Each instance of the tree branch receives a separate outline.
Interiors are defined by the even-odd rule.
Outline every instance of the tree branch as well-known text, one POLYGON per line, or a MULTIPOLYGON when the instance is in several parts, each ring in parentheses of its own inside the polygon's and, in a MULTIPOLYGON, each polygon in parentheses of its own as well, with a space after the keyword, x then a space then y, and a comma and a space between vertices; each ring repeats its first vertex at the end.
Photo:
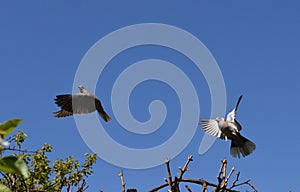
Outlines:
MULTIPOLYGON (((237 183, 239 179, 240 172, 237 172, 236 177, 231 187, 227 189, 228 182, 235 170, 233 166, 228 175, 227 174, 227 160, 225 159, 221 161, 222 163, 217 176, 218 182, 217 184, 212 183, 202 179, 196 179, 182 178, 185 172, 187 171, 190 161, 192 161, 192 156, 189 156, 183 168, 180 168, 180 174, 172 181, 171 171, 170 170, 169 159, 166 159, 166 163, 167 167, 169 180, 165 178, 166 183, 165 183, 150 190, 147 192, 155 192, 168 186, 170 187, 170 191, 175 192, 179 192, 179 183, 182 182, 191 183, 195 184, 202 185, 202 191, 204 192, 208 192, 208 187, 212 187, 214 188, 213 192, 239 192, 239 190, 234 190, 233 188, 243 185, 248 185, 256 192, 257 192, 257 190, 250 182, 250 180, 237 184, 237 183)), ((185 188, 190 192, 192 190, 186 184, 185 188)))
POLYGON ((120 177, 122 186, 122 192, 125 192, 125 183, 123 175, 123 173, 122 172, 117 175, 120 177))
POLYGON ((236 178, 233 183, 231 187, 229 188, 231 189, 235 186, 237 181, 239 181, 240 172, 237 172, 236 174, 236 178))
POLYGON ((248 180, 238 184, 233 185, 233 187, 231 187, 231 189, 235 187, 237 187, 243 185, 249 185, 255 192, 259 192, 258 191, 250 182, 250 179, 248 180))
POLYGON ((170 163, 169 165, 170 161, 167 157, 165 160, 165 161, 168 173, 168 177, 169 181, 168 179, 168 184, 170 187, 171 189, 172 187, 172 182, 173 184, 172 177, 170 167, 170 163))
POLYGON ((192 191, 187 184, 186 186, 185 184, 185 188, 186 188, 188 192, 192 192, 192 191))
POLYGON ((183 174, 187 171, 189 163, 194 160, 192 158, 194 157, 191 155, 189 156, 188 157, 188 158, 183 168, 184 169, 180 168, 180 170, 181 172, 178 178, 178 180, 181 180, 183 176, 183 174))
POLYGON ((218 184, 214 191, 219 191, 221 188, 223 182, 226 177, 226 174, 227 160, 225 159, 221 161, 222 163, 219 170, 217 177, 218 181, 218 184), (222 173, 223 175, 221 178, 222 173))

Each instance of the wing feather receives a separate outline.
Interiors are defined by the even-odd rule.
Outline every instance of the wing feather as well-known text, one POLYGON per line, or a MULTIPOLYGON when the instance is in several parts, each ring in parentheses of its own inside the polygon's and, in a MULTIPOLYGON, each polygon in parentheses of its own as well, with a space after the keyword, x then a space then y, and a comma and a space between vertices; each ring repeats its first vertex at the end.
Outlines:
POLYGON ((95 97, 83 94, 75 94, 73 95, 70 94, 66 95, 60 95, 56 96, 55 101, 55 103, 65 111, 61 113, 63 113, 70 112, 68 113, 77 114, 83 114, 90 113, 96 110, 95 97))
POLYGON ((200 127, 208 134, 213 136, 218 137, 220 138, 222 135, 222 133, 219 127, 218 121, 214 119, 200 119, 200 127))
POLYGON ((54 112, 56 118, 57 117, 63 117, 70 116, 74 114, 85 114, 93 112, 97 110, 99 114, 106 122, 111 120, 111 118, 104 110, 99 99, 95 96, 86 90, 84 88, 81 93, 75 94, 69 94, 57 95, 55 99, 54 98, 55 102, 61 109, 60 111, 54 112))

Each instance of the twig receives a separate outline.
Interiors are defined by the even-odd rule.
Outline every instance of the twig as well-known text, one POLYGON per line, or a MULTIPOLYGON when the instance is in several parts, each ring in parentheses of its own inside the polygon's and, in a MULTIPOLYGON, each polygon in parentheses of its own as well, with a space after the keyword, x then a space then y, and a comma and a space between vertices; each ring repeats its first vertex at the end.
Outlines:
POLYGON ((163 184, 152 189, 147 192, 155 192, 169 185, 170 184, 167 183, 163 184))
POLYGON ((184 173, 187 171, 189 163, 194 160, 192 158, 194 157, 191 155, 189 156, 188 157, 188 158, 183 168, 184 169, 180 169, 181 172, 178 178, 179 182, 182 178, 184 173))
MULTIPOLYGON (((212 183, 202 179, 193 179, 185 178, 180 181, 182 182, 186 182, 190 183, 199 184, 203 186, 204 185, 213 187, 217 187, 217 184, 212 183)), ((227 189, 226 188, 227 192, 238 192, 240 191, 229 189, 227 189)))
POLYGON ((224 178, 223 186, 222 184, 221 189, 226 189, 228 182, 229 179, 234 171, 234 167, 233 166, 229 174, 225 180, 224 178))
POLYGON ((224 166, 223 177, 222 179, 225 180, 227 172, 227 161, 225 158, 222 163, 224 164, 223 168, 224 166))
POLYGON ((80 186, 78 187, 77 192, 84 192, 88 187, 87 185, 86 187, 86 182, 84 178, 80 186))
POLYGON ((180 192, 179 187, 178 183, 179 184, 178 178, 176 176, 173 183, 173 184, 171 188, 171 191, 174 192, 180 192))
MULTIPOLYGON (((232 168, 228 175, 227 174, 227 161, 226 159, 222 160, 222 163, 217 176, 218 182, 217 184, 212 183, 202 179, 196 179, 182 178, 184 173, 187 171, 190 161, 192 161, 192 156, 189 156, 183 168, 180 168, 180 174, 172 182, 172 177, 170 169, 170 163, 169 159, 166 159, 166 163, 168 172, 168 178, 170 179, 165 178, 165 183, 150 190, 147 192, 155 192, 168 186, 171 188, 167 191, 178 192, 179 192, 179 183, 182 182, 191 183, 195 184, 202 185, 202 191, 204 192, 208 192, 208 187, 212 187, 214 188, 213 192, 240 192, 239 190, 235 190, 232 188, 239 186, 248 184, 255 192, 257 192, 257 190, 250 182, 250 180, 237 184, 239 180, 240 171, 236 173, 236 177, 231 187, 227 189, 228 182, 235 170, 233 166, 232 168)), ((191 190, 186 184, 185 188, 190 192, 191 190)))
POLYGON ((185 188, 186 188, 188 192, 192 192, 192 191, 187 184, 186 186, 185 184, 185 188))
POLYGON ((123 175, 123 172, 122 172, 117 175, 120 177, 122 186, 122 192, 125 192, 125 183, 123 175))
POLYGON ((217 178, 219 181, 220 183, 222 180, 221 176, 223 173, 224 166, 226 166, 227 162, 227 160, 225 159, 221 161, 222 163, 219 170, 217 177, 217 178))
POLYGON ((249 182, 247 183, 255 192, 259 192, 258 191, 250 182, 250 179, 249 182))
POLYGON ((233 183, 231 187, 229 188, 231 189, 235 186, 237 181, 239 181, 240 172, 237 172, 236 174, 236 178, 233 183))
POLYGON ((235 169, 233 166, 227 178, 226 179, 227 183, 228 181, 232 175, 235 169))
POLYGON ((167 185, 168 183, 168 179, 166 178, 164 178, 164 180, 166 183, 167 185))
POLYGON ((8 148, 4 148, 3 151, 6 151, 4 150, 9 151, 16 151, 20 153, 20 152, 25 153, 36 153, 37 151, 28 150, 14 149, 16 148, 6 147, 8 148))
MULTIPOLYGON (((205 192, 209 191, 207 189, 208 186, 215 187, 219 186, 218 185, 207 181, 202 179, 194 179, 184 178, 180 180, 182 181, 180 182, 183 182, 197 184, 204 186, 204 185, 207 187, 204 188, 203 186, 203 192, 205 192), (206 191, 204 189, 206 188, 206 191)), ((147 192, 155 192, 168 186, 168 183, 165 183, 150 190, 147 192)), ((231 189, 227 189, 226 188, 227 192, 239 192, 239 191, 231 189)))
POLYGON ((137 189, 127 189, 127 191, 125 192, 137 192, 137 189))
POLYGON ((207 183, 205 181, 202 185, 203 192, 208 192, 207 185, 207 183))
POLYGON ((221 186, 223 186, 222 184, 224 180, 226 177, 226 172, 227 160, 225 159, 221 161, 222 163, 219 170, 217 177, 218 181, 218 184, 216 188, 215 187, 215 191, 216 191, 220 190, 221 186), (221 175, 223 174, 223 176, 221 179, 221 175))
POLYGON ((170 167, 170 161, 167 157, 165 160, 165 162, 167 167, 169 182, 168 180, 168 185, 169 185, 171 189, 172 187, 172 182, 173 184, 172 177, 170 167))
POLYGON ((255 192, 259 191, 250 183, 250 179, 248 180, 238 184, 236 184, 232 187, 231 188, 237 187, 243 185, 249 185, 255 192))
MULTIPOLYGON (((184 173, 187 171, 189 163, 193 160, 192 157, 192 155, 188 156, 188 158, 183 168, 179 168, 180 172, 179 177, 178 175, 178 179, 176 176, 174 182, 172 183, 171 181, 171 188, 172 192, 176 192, 179 191, 179 184, 182 178, 184 173)), ((170 180, 170 176, 171 176, 169 173, 169 180, 170 180)), ((169 172, 169 170, 167 171, 169 172)), ((168 165, 169 167, 169 164, 168 165)), ((170 183, 169 184, 170 186, 170 183)))

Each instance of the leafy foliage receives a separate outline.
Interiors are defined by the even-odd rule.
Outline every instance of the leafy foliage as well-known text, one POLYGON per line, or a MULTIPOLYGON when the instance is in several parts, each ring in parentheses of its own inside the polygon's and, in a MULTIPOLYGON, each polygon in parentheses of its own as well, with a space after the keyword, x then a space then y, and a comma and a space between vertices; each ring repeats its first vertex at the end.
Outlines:
MULTIPOLYGON (((2 153, 8 151, 16 151, 11 155, 0 157, 0 171, 2 175, 0 179, 0 192, 23 191, 40 191, 59 192, 63 190, 70 191, 75 188, 77 192, 82 192, 87 188, 85 180, 87 177, 93 173, 92 167, 96 162, 97 157, 96 154, 85 154, 85 160, 82 164, 71 156, 64 159, 56 159, 52 164, 48 157, 48 153, 52 152, 52 146, 46 143, 39 149, 35 151, 22 150, 22 146, 28 135, 22 131, 18 131, 18 133, 12 136, 11 142, 12 142, 10 147, 2 146, 2 153)), ((0 131, 3 130, 3 136, 7 136, 6 131, 10 132, 20 124, 21 120, 11 120, 0 125, 0 131)), ((2 140, 5 137, 1 137, 2 140)))
POLYGON ((4 138, 10 134, 10 132, 14 130, 23 120, 24 119, 14 119, 7 121, 1 124, 0 125, 0 130, 4 132, 3 133, 2 138, 4 138))
POLYGON ((15 173, 20 175, 24 177, 24 178, 28 178, 28 168, 24 160, 20 158, 12 155, 8 156, 7 156, 0 158, 0 171, 2 171, 8 173, 15 173))
POLYGON ((0 191, 3 192, 11 192, 11 190, 9 188, 2 184, 0 184, 0 191))

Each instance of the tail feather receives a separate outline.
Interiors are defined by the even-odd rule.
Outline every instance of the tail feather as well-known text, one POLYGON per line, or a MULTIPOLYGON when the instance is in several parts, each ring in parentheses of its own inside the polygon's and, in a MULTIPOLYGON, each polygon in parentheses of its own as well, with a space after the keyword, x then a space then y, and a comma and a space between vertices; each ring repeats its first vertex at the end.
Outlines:
POLYGON ((243 140, 243 142, 238 144, 234 141, 231 142, 231 145, 230 152, 233 157, 237 157, 240 158, 241 154, 244 157, 250 154, 256 149, 256 145, 251 141, 247 139, 246 138, 241 136, 243 140))

